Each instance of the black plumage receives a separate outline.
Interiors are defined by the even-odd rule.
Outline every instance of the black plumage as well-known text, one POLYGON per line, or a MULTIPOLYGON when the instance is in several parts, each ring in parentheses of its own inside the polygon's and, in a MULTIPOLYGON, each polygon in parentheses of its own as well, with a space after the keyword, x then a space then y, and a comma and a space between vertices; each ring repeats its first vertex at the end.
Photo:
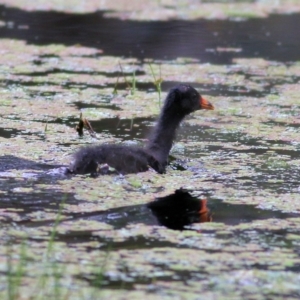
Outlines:
POLYGON ((88 173, 101 173, 101 166, 106 165, 114 169, 119 173, 123 174, 130 173, 135 173, 147 171, 150 167, 159 173, 164 173, 167 163, 169 153, 176 135, 176 131, 179 125, 185 116, 197 110, 204 109, 214 109, 213 105, 206 100, 190 85, 180 84, 170 90, 166 98, 159 117, 155 126, 149 136, 149 140, 144 147, 130 146, 119 144, 107 144, 85 147, 75 153, 73 162, 68 169, 73 173, 77 173, 81 174, 88 173))

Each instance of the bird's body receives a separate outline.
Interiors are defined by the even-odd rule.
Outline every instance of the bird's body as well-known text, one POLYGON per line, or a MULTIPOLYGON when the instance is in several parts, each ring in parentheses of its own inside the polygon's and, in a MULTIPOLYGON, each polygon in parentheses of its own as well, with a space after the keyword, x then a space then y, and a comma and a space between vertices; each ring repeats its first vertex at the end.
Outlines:
POLYGON ((121 174, 144 172, 148 170, 149 166, 159 173, 164 173, 164 167, 159 165, 159 163, 149 154, 148 154, 146 149, 134 146, 130 146, 119 144, 104 144, 102 145, 92 146, 83 148, 74 154, 74 160, 72 167, 73 172, 82 174, 87 173, 94 173, 101 168, 101 165, 105 164, 114 169, 121 174))
POLYGON ((70 167, 71 173, 97 173, 101 165, 106 164, 114 169, 121 174, 142 172, 147 171, 150 167, 159 173, 164 173, 167 163, 169 153, 176 135, 176 131, 184 117, 192 112, 201 109, 215 109, 212 105, 202 97, 199 94, 194 88, 188 85, 181 84, 170 90, 167 96, 156 124, 150 135, 145 147, 127 146, 119 144, 106 144, 82 148, 74 154, 74 160, 70 167))

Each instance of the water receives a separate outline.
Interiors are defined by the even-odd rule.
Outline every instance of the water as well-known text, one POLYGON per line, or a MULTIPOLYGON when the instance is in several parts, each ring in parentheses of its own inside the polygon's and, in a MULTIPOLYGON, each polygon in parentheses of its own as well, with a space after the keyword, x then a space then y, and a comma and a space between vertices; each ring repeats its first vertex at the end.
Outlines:
MULTIPOLYGON (((275 210, 257 208, 255 205, 226 203, 220 200, 209 197, 207 200, 207 206, 212 219, 203 220, 199 219, 199 202, 204 201, 202 199, 195 197, 187 199, 182 196, 177 201, 175 198, 175 193, 158 199, 155 202, 150 202, 146 205, 136 205, 120 207, 107 210, 82 213, 68 213, 67 221, 71 218, 74 222, 77 220, 85 220, 103 222, 113 226, 116 230, 124 228, 133 224, 144 224, 150 226, 164 225, 172 229, 183 230, 187 228, 186 226, 196 223, 207 222, 211 222, 222 223, 228 225, 236 225, 259 220, 263 220, 275 218, 282 219, 296 217, 300 216, 295 213, 285 213, 275 210), (162 225, 158 218, 168 218, 173 220, 162 225), (181 218, 185 212, 188 217, 183 221, 181 218)), ((84 203, 84 201, 76 201, 72 194, 66 194, 56 193, 51 202, 47 202, 48 195, 53 195, 53 191, 50 189, 39 192, 31 195, 30 199, 23 193, 14 194, 10 193, 2 199, 1 206, 2 209, 18 208, 23 210, 19 216, 25 218, 17 223, 24 226, 33 227, 43 226, 52 224, 54 220, 30 222, 32 221, 26 221, 26 213, 31 213, 42 209, 57 208, 62 199, 69 204, 73 204, 84 203)), ((5 180, 12 190, 14 186, 19 187, 19 182, 12 178, 5 180)), ((89 231, 82 233, 80 239, 88 241, 91 237, 89 231)), ((70 235, 66 234, 65 236, 69 242, 70 235)), ((73 240, 77 240, 76 234, 73 240)), ((75 234, 71 233, 71 237, 75 234)))
POLYGON ((86 14, 71 14, 49 11, 23 11, 16 8, 0 7, 1 19, 5 22, 14 21, 14 28, 0 27, 0 36, 4 38, 21 39, 35 45, 56 44, 70 45, 79 44, 88 47, 95 47, 103 50, 105 55, 134 57, 142 60, 146 58, 171 60, 180 57, 196 58, 203 62, 207 62, 215 64, 230 64, 235 57, 257 57, 284 62, 299 60, 299 53, 300 41, 296 38, 300 24, 300 20, 298 14, 280 15, 272 15, 266 18, 256 18, 239 22, 227 20, 171 21, 158 21, 154 22, 144 21, 124 21, 112 18, 104 18, 102 11, 86 14), (242 48, 242 52, 220 52, 215 49, 224 47, 242 48), (19 25, 27 25, 29 29, 23 30, 19 29, 19 25))
MULTIPOLYGON (((26 11, 1 5, 0 18, 5 25, 0 28, 1 39, 21 40, 34 47, 43 45, 58 44, 69 46, 79 45, 102 50, 103 54, 82 55, 82 63, 73 68, 59 62, 62 58, 55 54, 38 52, 26 59, 26 68, 18 63, 18 73, 6 68, 0 80, 1 86, 9 92, 1 98, 8 98, 19 90, 17 103, 0 113, 4 121, 0 129, 1 146, 6 154, 0 157, 0 205, 3 241, 7 236, 17 244, 21 242, 18 234, 26 233, 33 256, 38 257, 52 233, 59 207, 63 204, 62 219, 54 239, 59 247, 58 256, 66 267, 73 266, 72 278, 81 279, 93 287, 98 274, 85 267, 97 264, 94 259, 106 252, 113 256, 104 272, 102 286, 114 290, 141 290, 161 296, 186 289, 189 294, 196 288, 195 296, 213 290, 234 299, 229 290, 242 291, 239 295, 246 299, 250 289, 254 299, 271 286, 272 296, 279 281, 283 291, 280 296, 294 295, 291 287, 299 274, 298 209, 300 173, 299 169, 299 143, 288 134, 299 129, 297 118, 300 106, 294 94, 284 93, 285 89, 296 94, 300 77, 297 70, 291 71, 299 57, 300 41, 297 37, 300 20, 299 14, 280 15, 237 21, 230 20, 124 21, 113 18, 105 18, 102 11, 86 14, 70 14, 51 11, 26 11), (213 69, 207 71, 208 77, 187 81, 217 102, 215 114, 199 113, 189 117, 179 130, 172 163, 166 175, 104 176, 100 178, 57 176, 50 170, 61 167, 54 159, 43 158, 53 150, 57 156, 71 154, 79 143, 97 143, 102 141, 77 137, 74 128, 77 123, 80 109, 110 110, 111 118, 93 118, 89 121, 96 132, 119 141, 143 143, 155 121, 155 117, 118 117, 124 112, 122 105, 112 104, 113 95, 107 92, 115 88, 117 79, 125 75, 117 69, 109 70, 86 67, 84 58, 99 60, 103 56, 133 58, 138 92, 155 93, 154 83, 144 79, 148 59, 175 66, 187 66, 205 63, 213 69), (184 186, 196 189, 197 199, 206 199, 213 223, 190 224, 189 230, 177 231, 165 229, 146 204, 167 194, 172 186, 173 191, 184 186), (273 73, 267 67, 262 70, 255 64, 247 66, 233 64, 236 58, 260 58, 272 61, 273 73), (35 108, 37 98, 46 102, 45 107, 27 117, 21 106, 30 100, 35 108), (28 154, 26 147, 35 141, 37 149, 44 141, 49 149, 28 154), (73 115, 56 99, 67 99, 78 115, 73 115), (8 156, 6 147, 19 143, 20 154, 16 147, 8 156), (55 108, 57 116, 49 118, 43 116, 55 108), (95 76, 108 78, 108 82, 92 81, 95 76), (256 114, 260 114, 262 120, 257 124, 256 114), (74 80, 68 80, 68 76, 79 76, 74 80), (51 132, 56 124, 60 131, 51 132), (27 129, 25 122, 30 121, 31 127, 27 129), (258 129, 247 132, 252 125, 258 129), (47 123, 49 134, 44 130, 47 123), (64 259, 61 253, 68 253, 64 259), (288 279, 289 288, 284 285, 288 279), (228 113, 229 106, 234 112, 228 113), (277 71, 278 66, 285 70, 277 71)), ((175 71, 161 86, 165 92, 179 82, 175 71)), ((128 83, 122 81, 116 85, 122 97, 128 95, 128 83)), ((168 217, 177 215, 171 202, 168 217)), ((133 71, 124 71, 128 79, 133 71)), ((206 299, 212 295, 203 294, 206 299)))
POLYGON ((147 136, 150 131, 153 124, 154 118, 137 118, 129 119, 109 118, 105 118, 98 121, 92 121, 91 124, 93 128, 96 132, 107 133, 112 135, 123 140, 144 140, 147 136))

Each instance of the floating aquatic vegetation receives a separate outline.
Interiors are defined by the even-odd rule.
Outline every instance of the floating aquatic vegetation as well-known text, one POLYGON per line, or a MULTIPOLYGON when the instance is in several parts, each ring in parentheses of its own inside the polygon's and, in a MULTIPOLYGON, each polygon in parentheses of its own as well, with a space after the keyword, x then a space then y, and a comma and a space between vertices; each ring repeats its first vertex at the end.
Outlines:
POLYGON ((119 299, 126 297, 131 299, 152 298, 222 298, 265 299, 299 298, 299 267, 300 191, 299 88, 300 68, 294 50, 284 61, 281 55, 296 38, 281 28, 294 23, 298 15, 269 15, 275 13, 299 12, 299 1, 269 1, 218 3, 187 1, 107 1, 101 9, 110 9, 99 18, 115 26, 117 34, 111 29, 112 48, 108 47, 93 23, 82 42, 67 39, 67 35, 60 36, 50 20, 90 20, 98 13, 99 1, 33 2, 3 1, 2 11, 0 29, 6 38, 0 39, 0 105, 1 109, 0 148, 0 207, 1 231, 0 298, 19 299, 41 299, 47 297, 55 299, 91 299, 96 297, 119 299), (148 172, 123 176, 107 174, 96 179, 85 176, 68 176, 50 171, 68 165, 72 153, 81 146, 101 142, 142 143, 159 110, 158 90, 163 98, 169 88, 182 81, 192 84, 216 106, 215 112, 192 115, 181 127, 172 152, 173 160, 165 175, 148 172), (207 199, 207 206, 212 214, 212 221, 190 225, 189 230, 175 231, 159 225, 146 206, 157 198, 165 197, 180 188, 192 190, 195 199, 207 199), (128 33, 147 25, 159 26, 153 43, 146 39, 147 48, 138 44, 130 55, 125 42, 130 43, 128 33), (88 134, 80 138, 75 129, 80 112, 97 133, 98 140, 88 134), (39 21, 31 27, 28 20, 47 20, 47 26, 38 34, 34 31, 39 21), (230 31, 249 35, 250 41, 244 37, 237 41, 230 38, 230 31), (181 37, 183 44, 173 43, 171 29, 181 37), (18 23, 13 13, 20 14, 29 25, 18 23), (201 41, 200 24, 207 34, 201 41), (152 19, 165 21, 158 23, 148 22, 150 14, 152 19), (198 17, 220 21, 196 21, 198 17), (248 45, 254 45, 256 53, 252 52, 248 45), (156 41, 159 37, 170 46, 156 41), (168 39, 161 28, 168 31, 168 39), (123 51, 122 56, 112 52, 123 51), (85 17, 85 11, 93 12, 85 17), (257 40, 266 41, 263 46, 257 40), (255 26, 262 26, 259 32, 255 26))

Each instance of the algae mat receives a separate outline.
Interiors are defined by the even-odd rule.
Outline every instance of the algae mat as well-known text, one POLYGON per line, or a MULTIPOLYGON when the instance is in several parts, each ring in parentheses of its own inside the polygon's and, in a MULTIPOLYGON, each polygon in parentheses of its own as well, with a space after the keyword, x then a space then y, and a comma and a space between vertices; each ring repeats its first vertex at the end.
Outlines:
MULTIPOLYGON (((147 43, 139 46, 144 58, 127 55, 129 51, 119 56, 112 50, 115 40, 89 40, 89 36, 79 39, 81 24, 76 18, 102 11, 101 20, 129 22, 136 22, 165 25, 171 20, 201 20, 217 40, 218 34, 210 19, 224 20, 224 25, 239 26, 251 18, 267 21, 271 14, 278 13, 294 19, 300 8, 298 1, 231 1, 224 3, 189 1, 133 1, 130 6, 120 1, 103 1, 101 5, 93 1, 36 1, 35 6, 27 1, 3 1, 0 46, 1 121, 0 136, 0 203, 1 235, 0 294, 3 299, 169 299, 298 299, 300 295, 299 278, 300 179, 299 96, 300 64, 293 53, 285 59, 271 60, 266 56, 246 51, 241 45, 233 44, 213 48, 207 45, 204 60, 196 55, 186 56, 185 46, 179 47, 174 58, 147 54, 147 43), (179 131, 172 152, 180 169, 173 162, 164 176, 151 172, 122 176, 115 175, 92 178, 88 176, 64 176, 54 171, 70 162, 72 154, 79 146, 104 142, 142 144, 159 111, 161 101, 170 87, 183 81, 194 86, 217 107, 215 111, 200 111, 187 118, 179 131), (190 225, 189 230, 175 231, 158 225, 145 205, 156 198, 170 194, 180 187, 191 190, 198 198, 206 198, 213 215, 213 222, 190 225), (75 129, 81 111, 97 132, 96 138, 86 133, 80 139, 75 129), (224 60, 209 64, 210 55, 224 60), (155 89, 162 79, 162 95, 155 89), (48 18, 36 18, 43 11, 48 18), (161 23, 150 23, 149 18, 161 23), (72 21, 65 26, 64 20, 72 21)), ((275 39, 277 47, 272 55, 277 58, 290 44, 275 39)), ((116 29, 120 35, 131 36, 135 31, 121 31, 119 25, 116 29)), ((293 37, 284 33, 293 45, 293 37)), ((153 35, 160 35, 159 25, 153 35)), ((99 25, 93 22, 90 32, 99 25)), ((158 49, 164 49, 164 44, 157 44, 158 49)), ((273 38, 271 30, 265 37, 273 38)), ((195 34, 187 30, 186 35, 195 34)))

